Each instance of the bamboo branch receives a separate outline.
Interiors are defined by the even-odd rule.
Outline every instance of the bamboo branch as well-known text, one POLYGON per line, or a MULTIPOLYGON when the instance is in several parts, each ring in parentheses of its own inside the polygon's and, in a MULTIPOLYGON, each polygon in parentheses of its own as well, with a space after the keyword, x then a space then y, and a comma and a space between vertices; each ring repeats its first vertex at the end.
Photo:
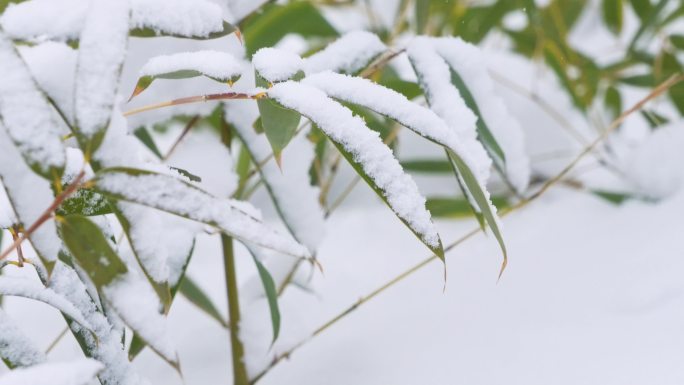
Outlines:
POLYGON ((230 323, 229 324, 234 385, 248 385, 249 381, 244 360, 244 347, 240 338, 239 332, 240 324, 240 312, 238 288, 236 274, 233 241, 231 237, 222 234, 221 239, 223 251, 225 274, 225 279, 230 323))
MULTIPOLYGON (((561 181, 584 157, 590 153, 601 143, 629 116, 643 107, 646 103, 660 95, 674 85, 684 79, 682 74, 673 76, 657 87, 652 92, 614 120, 605 132, 598 137, 581 152, 558 174, 544 183, 539 190, 527 198, 522 200, 517 204, 501 212, 500 217, 504 217, 526 206, 540 197, 553 186, 561 181)), ((364 304, 432 262, 439 259, 436 255, 432 255, 396 276, 367 295, 360 298, 357 302, 350 306, 315 330, 310 336, 284 352, 276 356, 269 366, 256 375, 249 383, 254 384, 280 362, 289 357, 292 353, 364 304)), ((482 231, 479 226, 444 248, 445 253, 451 250, 482 231)))

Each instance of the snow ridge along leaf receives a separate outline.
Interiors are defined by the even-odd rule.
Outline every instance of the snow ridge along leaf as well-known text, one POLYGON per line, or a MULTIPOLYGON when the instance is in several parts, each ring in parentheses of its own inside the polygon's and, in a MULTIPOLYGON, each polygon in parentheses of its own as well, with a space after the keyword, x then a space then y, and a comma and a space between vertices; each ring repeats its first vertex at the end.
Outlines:
POLYGON ((75 89, 75 104, 76 136, 88 160, 102 142, 111 117, 119 86, 121 70, 125 57, 128 38, 128 28, 130 16, 130 0, 93 0, 89 8, 84 27, 80 37, 75 89))
POLYGON ((301 258, 310 258, 310 253, 306 247, 298 243, 290 237, 282 235, 266 226, 252 214, 245 211, 246 206, 248 211, 254 210, 244 202, 238 202, 214 197, 192 185, 172 177, 141 170, 122 168, 112 168, 99 171, 95 179, 95 188, 104 194, 114 198, 135 203, 154 208, 210 225, 227 234, 241 240, 301 258))
POLYGON ((0 357, 10 370, 18 367, 31 366, 45 362, 47 358, 43 352, 34 344, 8 315, 4 311, 0 309, 0 357))
POLYGON ((414 181, 403 170, 391 151, 382 141, 377 133, 369 129, 363 120, 316 88, 292 81, 287 81, 273 86, 268 92, 269 96, 285 106, 297 111, 307 117, 323 131, 359 174, 432 252, 443 259, 444 253, 441 240, 428 212, 425 208, 425 198, 420 194, 414 181))
POLYGON ((140 77, 129 100, 140 94, 151 85, 155 79, 183 79, 204 76, 219 82, 231 84, 240 78, 242 67, 241 63, 233 56, 225 52, 206 50, 208 51, 185 52, 168 55, 157 56, 150 59, 140 70, 140 77))

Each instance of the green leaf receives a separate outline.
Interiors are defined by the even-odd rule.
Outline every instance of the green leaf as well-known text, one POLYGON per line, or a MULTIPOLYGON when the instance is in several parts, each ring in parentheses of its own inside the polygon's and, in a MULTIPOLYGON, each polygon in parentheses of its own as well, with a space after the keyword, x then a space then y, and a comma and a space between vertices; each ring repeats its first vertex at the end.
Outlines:
POLYGON ((113 212, 110 203, 105 197, 90 189, 81 188, 68 198, 57 208, 56 213, 61 216, 73 215, 74 214, 85 216, 93 216, 109 214, 113 212))
POLYGON ((175 171, 179 174, 189 179, 190 181, 195 182, 200 182, 202 181, 201 177, 191 173, 187 170, 171 166, 169 166, 170 169, 175 171))
POLYGON ((151 28, 137 28, 130 31, 130 36, 140 38, 163 37, 167 37, 184 38, 196 40, 208 40, 223 37, 237 31, 237 28, 233 25, 223 20, 223 27, 221 31, 212 32, 206 36, 195 36, 175 34, 171 34, 161 31, 156 31, 151 28))
MULTIPOLYGON (((329 136, 328 137, 338 150, 361 178, 370 186, 388 207, 392 208, 384 193, 363 169, 360 163, 356 161, 355 157, 343 147, 344 146, 329 136)), ((436 255, 444 262, 444 252, 441 239, 440 238, 439 243, 436 247, 430 245, 423 241, 421 234, 411 227, 408 222, 401 217, 397 216, 414 234, 419 239, 436 255)))
POLYGON ((273 335, 272 344, 277 340, 280 330, 281 317, 278 304, 278 293, 273 278, 269 272, 253 253, 252 254, 253 260, 257 268, 264 290, 268 303, 270 312, 273 335))
POLYGON ((187 79, 202 76, 211 79, 220 83, 228 83, 229 85, 237 81, 240 77, 238 74, 229 78, 218 78, 214 76, 211 76, 198 70, 192 69, 184 69, 171 72, 163 73, 152 76, 153 75, 148 75, 140 77, 137 82, 133 92, 129 98, 129 101, 143 92, 157 79, 166 79, 170 80, 187 79))
POLYGON ((287 34, 296 34, 306 38, 313 37, 327 38, 338 36, 338 32, 334 28, 321 14, 317 8, 308 1, 294 1, 284 5, 276 4, 270 4, 264 7, 261 12, 248 18, 240 25, 244 36, 247 53, 250 58, 259 48, 275 46, 287 34))
POLYGON ((194 305, 215 320, 224 327, 228 327, 225 316, 223 316, 210 298, 205 293, 189 276, 185 276, 181 282, 179 288, 179 292, 194 305))
POLYGON ((134 130, 133 134, 158 158, 162 160, 163 156, 156 145, 152 137, 147 129, 143 125, 134 130))
MULTIPOLYGON (((449 218, 460 218, 472 216, 474 214, 469 201, 465 198, 428 197, 426 206, 434 217, 449 218)), ((508 203, 506 197, 492 197, 492 202, 497 209, 508 207, 508 203)))
POLYGON ((438 174, 445 173, 451 173, 453 169, 449 161, 444 160, 432 159, 418 159, 416 160, 407 160, 401 162, 402 167, 407 171, 411 171, 421 173, 434 173, 438 174))
POLYGON ((636 15, 643 21, 646 16, 651 12, 652 6, 650 0, 630 0, 631 5, 636 15))
MULTIPOLYGON (((283 150, 295 135, 301 116, 298 112, 285 108, 275 101, 267 98, 256 100, 260 114, 260 123, 273 150, 274 156, 278 164, 281 165, 281 155, 283 150)), ((256 83, 257 87, 268 87, 268 82, 256 73, 256 83)))
POLYGON ((71 215, 62 218, 59 228, 65 244, 78 263, 88 275, 98 289, 107 286, 119 277, 129 272, 126 265, 114 251, 98 226, 87 218, 79 215, 71 215))
MULTIPOLYGON (((676 56, 670 53, 665 53, 662 58, 662 67, 658 81, 659 82, 664 81, 671 76, 682 74, 684 71, 676 56)), ((678 110, 680 114, 684 115, 684 83, 679 82, 668 89, 668 94, 673 103, 678 110)))
POLYGON ((618 79, 619 82, 629 85, 638 87, 651 88, 655 86, 655 77, 651 74, 644 74, 640 75, 629 76, 618 79))
POLYGON ((603 19, 606 25, 611 32, 616 35, 619 35, 622 30, 623 22, 623 0, 603 0, 602 5, 602 13, 603 19))
POLYGON ((503 254, 503 260, 499 276, 500 277, 504 270, 507 264, 507 253, 502 234, 499 228, 498 221, 494 208, 487 197, 483 188, 477 180, 475 176, 467 165, 459 155, 447 148, 447 153, 452 163, 454 168, 470 195, 477 205, 484 221, 486 222, 499 244, 503 254))
POLYGON ((450 68, 451 78, 451 82, 458 90, 468 108, 478 117, 476 126, 478 138, 485 148, 503 177, 505 174, 505 154, 487 125, 484 117, 481 113, 475 99, 459 74, 452 68, 450 68))
POLYGON ((99 171, 93 180, 94 188, 106 196, 154 208, 212 226, 224 233, 240 240, 301 258, 309 258, 310 254, 306 248, 289 237, 284 236, 265 225, 248 212, 244 211, 244 202, 237 206, 233 201, 215 197, 191 184, 173 177, 142 170, 127 168, 111 168, 99 171))

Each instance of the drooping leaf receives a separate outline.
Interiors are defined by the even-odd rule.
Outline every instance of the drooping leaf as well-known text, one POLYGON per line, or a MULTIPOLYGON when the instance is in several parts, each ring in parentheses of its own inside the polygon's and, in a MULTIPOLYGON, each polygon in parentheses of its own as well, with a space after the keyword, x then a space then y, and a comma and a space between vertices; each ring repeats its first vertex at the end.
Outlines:
POLYGON ((273 333, 272 344, 277 340, 280 330, 281 317, 278 302, 278 293, 273 279, 270 273, 252 252, 253 260, 257 268, 260 279, 262 283, 269 307, 272 329, 273 333))
POLYGON ((500 277, 503 272, 507 264, 507 252, 501 231, 500 231, 495 207, 490 202, 485 191, 475 176, 467 165, 459 155, 450 150, 446 151, 460 179, 467 188, 468 193, 477 205, 482 216, 494 235, 501 248, 503 255, 503 261, 500 273, 500 277))
POLYGON ((601 190, 592 190, 591 192, 596 196, 616 205, 620 205, 626 201, 631 199, 635 199, 634 195, 629 193, 617 192, 601 190))
POLYGON ((156 157, 162 160, 163 156, 156 145, 152 137, 147 129, 143 125, 133 131, 134 136, 138 138, 156 157))
POLYGON ((310 256, 306 248, 288 237, 282 235, 266 226, 254 216, 246 203, 217 198, 190 184, 172 177, 141 170, 121 168, 112 168, 99 171, 94 181, 95 188, 106 196, 151 207, 212 226, 223 232, 241 240, 279 251, 289 255, 306 258, 310 256))
POLYGON ((202 76, 223 83, 232 84, 239 79, 242 71, 242 66, 238 59, 225 52, 205 50, 207 51, 184 52, 153 57, 141 68, 140 75, 134 90, 129 99, 130 100, 144 91, 157 79, 166 79, 173 80, 193 78, 202 76))
POLYGON ((650 109, 642 109, 640 112, 642 116, 646 119, 649 125, 653 129, 655 129, 670 122, 670 119, 650 109))
POLYGON ((209 297, 189 276, 185 276, 179 287, 179 291, 182 295, 206 314, 215 320, 224 327, 228 327, 225 316, 220 314, 220 312, 209 297))
POLYGON ((85 217, 73 215, 62 218, 60 225, 60 230, 65 244, 78 263, 88 275, 91 280, 102 294, 102 296, 131 329, 145 341, 148 345, 174 368, 178 368, 177 358, 172 348, 169 344, 165 324, 165 319, 158 311, 159 302, 146 280, 140 279, 130 272, 126 265, 112 248, 109 242, 97 225, 85 217))
MULTIPOLYGON (((274 157, 280 166, 281 160, 281 153, 294 136, 302 116, 298 112, 285 108, 275 101, 268 99, 261 99, 257 101, 260 114, 260 124, 273 150, 274 157)), ((258 87, 268 87, 268 82, 256 73, 256 82, 258 87)))
POLYGON ((677 35, 671 35, 669 38, 671 43, 679 50, 684 50, 684 35, 680 34, 675 34, 677 35))
POLYGON ((622 112, 622 101, 621 96, 619 92, 616 87, 610 86, 606 91, 605 95, 604 104, 607 109, 609 113, 609 118, 611 121, 619 116, 622 112))

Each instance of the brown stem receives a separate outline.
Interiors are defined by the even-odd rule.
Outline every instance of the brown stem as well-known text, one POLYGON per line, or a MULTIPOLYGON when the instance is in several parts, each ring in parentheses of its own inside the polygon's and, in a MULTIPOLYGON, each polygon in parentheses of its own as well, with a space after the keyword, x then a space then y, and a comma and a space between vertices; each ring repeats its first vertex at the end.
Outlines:
POLYGON ((51 204, 31 226, 23 232, 22 236, 14 240, 14 241, 0 256, 0 260, 6 258, 13 250, 18 248, 21 244, 24 241, 43 224, 53 216, 53 213, 62 202, 73 193, 74 193, 81 184, 81 180, 85 177, 85 171, 81 171, 67 188, 60 194, 59 194, 51 204))
POLYGON ((224 100, 255 99, 260 99, 266 97, 265 93, 252 94, 232 92, 223 93, 202 95, 181 98, 145 106, 124 112, 123 115, 127 117, 136 114, 161 108, 187 104, 198 103, 209 101, 224 100))
POLYGON ((186 125, 182 132, 162 159, 164 161, 168 160, 180 143, 201 117, 198 115, 194 115, 191 119, 186 125))

